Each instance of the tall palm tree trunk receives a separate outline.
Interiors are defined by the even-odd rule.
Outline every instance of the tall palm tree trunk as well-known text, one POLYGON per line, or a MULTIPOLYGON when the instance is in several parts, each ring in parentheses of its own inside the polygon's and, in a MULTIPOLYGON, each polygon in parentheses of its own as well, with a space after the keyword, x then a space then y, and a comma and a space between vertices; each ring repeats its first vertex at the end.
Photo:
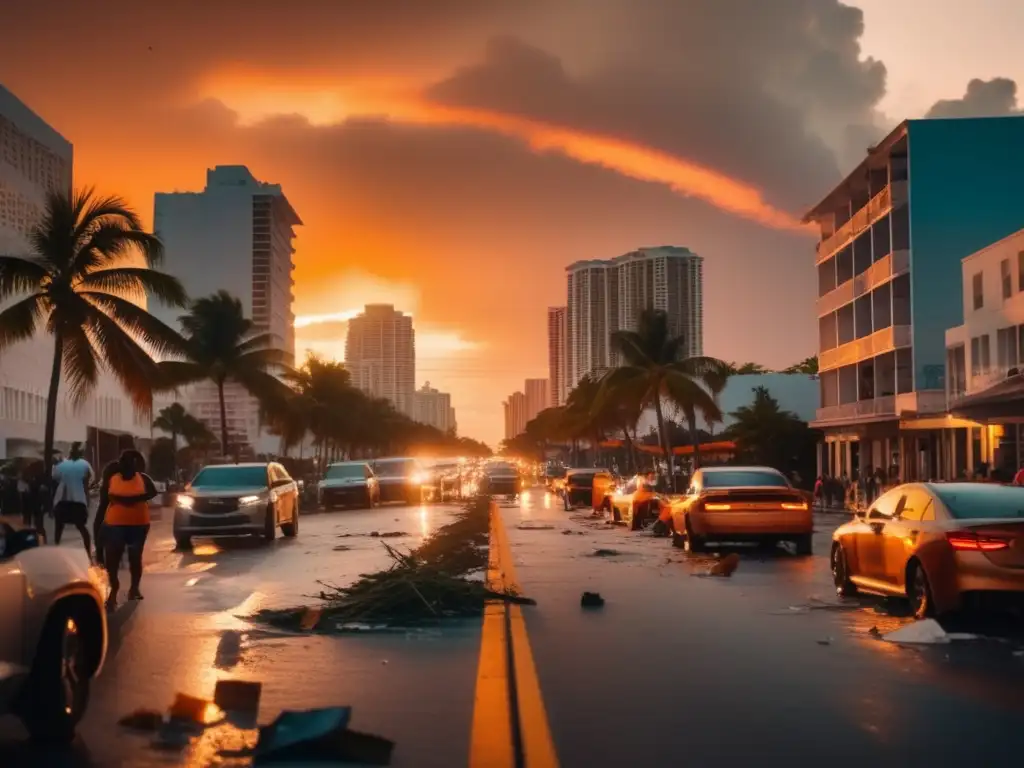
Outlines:
MULTIPOLYGON (((63 338, 59 330, 55 335, 54 351, 48 395, 45 426, 44 431, 44 465, 45 469, 44 480, 48 487, 51 485, 55 434, 57 402, 62 368, 63 348, 63 338)), ((47 511, 53 503, 53 492, 47 494, 46 506, 47 511)))
POLYGON ((659 438, 662 449, 665 455, 668 469, 670 482, 674 491, 676 490, 675 485, 674 457, 672 451, 670 436, 666 427, 660 395, 655 396, 654 402, 656 417, 658 425, 659 438))
POLYGON ((171 432, 172 450, 172 478, 175 483, 178 481, 178 433, 173 431, 171 432))
POLYGON ((224 380, 218 380, 217 382, 219 405, 220 422, 221 430, 222 452, 226 458, 229 454, 228 432, 226 408, 224 389, 224 380))

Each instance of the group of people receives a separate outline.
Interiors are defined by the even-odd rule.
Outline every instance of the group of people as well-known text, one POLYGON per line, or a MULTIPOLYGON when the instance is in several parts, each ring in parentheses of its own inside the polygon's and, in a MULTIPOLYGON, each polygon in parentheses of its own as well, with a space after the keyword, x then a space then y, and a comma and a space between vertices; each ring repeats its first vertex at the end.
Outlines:
POLYGON ((145 472, 145 458, 134 448, 123 450, 118 459, 106 464, 97 482, 93 468, 83 456, 80 443, 74 443, 67 458, 55 463, 49 483, 34 464, 14 477, 4 477, 3 514, 20 514, 24 524, 42 531, 45 509, 51 508, 54 522, 54 544, 59 546, 65 529, 70 526, 78 530, 89 558, 106 568, 110 585, 108 608, 116 608, 120 588, 119 571, 122 560, 127 553, 130 577, 128 600, 142 600, 140 589, 143 566, 143 553, 150 526, 149 502, 158 494, 153 481, 145 472), (91 532, 88 525, 90 492, 95 487, 98 492, 98 501, 91 532))

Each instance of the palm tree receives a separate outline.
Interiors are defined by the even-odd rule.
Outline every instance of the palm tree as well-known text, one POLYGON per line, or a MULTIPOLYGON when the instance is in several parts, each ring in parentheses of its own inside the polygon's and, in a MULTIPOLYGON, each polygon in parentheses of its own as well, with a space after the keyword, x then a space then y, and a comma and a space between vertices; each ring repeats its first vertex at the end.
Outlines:
POLYGON ((783 370, 783 373, 793 374, 818 375, 818 359, 815 354, 783 370))
POLYGON ((145 231, 137 214, 119 197, 101 197, 92 188, 74 192, 50 192, 42 219, 29 233, 30 255, 0 255, 0 303, 18 298, 0 313, 0 349, 28 339, 41 330, 53 336, 54 348, 48 393, 44 439, 44 460, 48 477, 52 460, 57 406, 63 375, 72 405, 80 406, 96 385, 101 369, 111 371, 138 410, 145 412, 152 408, 152 393, 159 372, 151 354, 164 354, 180 349, 182 340, 177 332, 147 312, 141 304, 147 294, 168 305, 185 306, 187 299, 179 280, 152 268, 162 260, 163 248, 159 238, 145 231))
MULTIPOLYGON (((720 420, 722 416, 714 395, 723 388, 730 372, 727 364, 715 358, 703 356, 684 357, 685 341, 682 336, 674 337, 670 334, 667 315, 664 311, 649 309, 642 311, 636 331, 622 330, 612 333, 611 342, 624 364, 608 373, 602 381, 600 398, 654 405, 660 441, 674 483, 674 460, 662 402, 667 400, 683 411, 692 422, 698 413, 708 421, 720 420)), ((699 467, 699 438, 694 424, 690 430, 695 449, 694 464, 699 467)))
POLYGON ((178 437, 184 437, 190 447, 208 442, 213 435, 205 424, 187 411, 180 403, 176 402, 160 410, 152 424, 153 428, 158 429, 170 435, 170 442, 174 459, 173 464, 174 476, 177 477, 177 459, 179 451, 178 437))
POLYGON ((758 363, 750 362, 739 364, 735 362, 731 362, 727 364, 730 375, 749 375, 767 373, 770 372, 766 367, 758 363))
POLYGON ((240 300, 222 290, 214 294, 194 301, 188 313, 179 319, 184 333, 183 359, 165 360, 159 364, 163 385, 168 389, 208 380, 216 385, 219 405, 221 450, 225 456, 230 450, 224 387, 229 382, 239 383, 266 408, 281 407, 287 396, 287 387, 270 372, 276 367, 284 368, 288 362, 287 354, 273 346, 273 334, 256 332, 252 320, 245 318, 240 300))

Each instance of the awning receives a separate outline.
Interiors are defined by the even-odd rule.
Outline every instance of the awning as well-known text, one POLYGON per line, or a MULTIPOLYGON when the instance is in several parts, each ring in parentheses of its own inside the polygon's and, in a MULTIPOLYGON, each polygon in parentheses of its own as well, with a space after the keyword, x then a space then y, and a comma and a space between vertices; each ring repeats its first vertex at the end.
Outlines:
POLYGON ((998 421, 1004 419, 1017 419, 1024 418, 1024 375, 1019 374, 1007 378, 984 390, 964 397, 954 402, 950 410, 955 417, 979 421, 998 421))
MULTIPOLYGON (((715 441, 715 442, 700 443, 700 452, 703 454, 731 454, 736 452, 736 444, 732 441, 715 441)), ((664 451, 660 446, 638 445, 637 448, 642 451, 650 454, 659 455, 663 455, 664 451)), ((677 446, 673 448, 673 455, 689 455, 694 453, 694 448, 691 444, 682 446, 677 446)))

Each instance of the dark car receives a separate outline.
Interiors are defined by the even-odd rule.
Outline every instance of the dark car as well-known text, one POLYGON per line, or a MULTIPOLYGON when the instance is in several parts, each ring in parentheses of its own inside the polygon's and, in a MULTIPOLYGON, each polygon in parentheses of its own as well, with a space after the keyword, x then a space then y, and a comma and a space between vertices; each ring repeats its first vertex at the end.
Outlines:
POLYGON ((429 484, 429 476, 422 464, 415 458, 386 458, 375 460, 371 465, 378 482, 380 502, 403 502, 410 505, 417 505, 422 502, 424 494, 424 486, 429 484))
POLYGON ((597 468, 576 468, 567 470, 561 490, 565 509, 569 511, 577 507, 595 507, 594 491, 595 480, 599 478, 603 481, 610 482, 612 476, 608 470, 597 468))
POLYGON ((380 502, 380 493, 376 476, 367 462, 353 461, 330 464, 318 486, 318 503, 328 509, 342 506, 373 507, 380 502))
POLYGON ((177 498, 174 513, 173 534, 179 548, 189 548, 193 536, 257 535, 268 541, 274 540, 278 526, 286 537, 293 537, 298 533, 299 515, 299 494, 297 484, 280 463, 270 462, 206 466, 200 471, 177 498))
POLYGON ((482 491, 488 495, 504 497, 508 499, 515 499, 520 493, 522 486, 520 474, 517 467, 507 462, 495 462, 484 466, 482 491))

